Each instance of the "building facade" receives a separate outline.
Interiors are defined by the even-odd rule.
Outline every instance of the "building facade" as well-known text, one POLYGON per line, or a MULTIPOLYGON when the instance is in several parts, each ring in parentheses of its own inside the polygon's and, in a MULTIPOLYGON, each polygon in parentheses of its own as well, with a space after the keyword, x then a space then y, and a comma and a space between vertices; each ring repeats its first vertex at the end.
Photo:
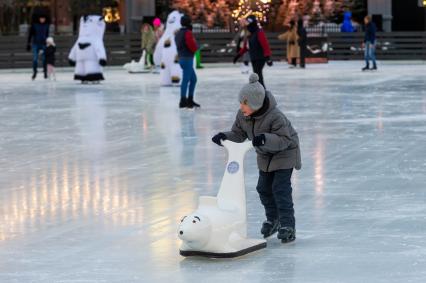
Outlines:
POLYGON ((423 1, 415 0, 368 0, 368 13, 372 15, 379 27, 384 31, 426 31, 426 9, 423 5, 423 1))

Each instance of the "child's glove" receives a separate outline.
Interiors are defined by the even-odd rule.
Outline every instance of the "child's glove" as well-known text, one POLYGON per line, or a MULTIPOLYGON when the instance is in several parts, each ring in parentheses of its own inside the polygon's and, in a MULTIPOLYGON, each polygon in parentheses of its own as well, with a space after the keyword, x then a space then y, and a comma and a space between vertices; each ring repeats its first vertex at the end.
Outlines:
POLYGON ((266 59, 266 63, 268 66, 272 66, 273 64, 273 62, 269 56, 264 59, 266 59))
POLYGON ((216 134, 216 135, 212 137, 212 141, 217 144, 217 145, 222 146, 221 142, 222 140, 226 140, 227 138, 225 134, 223 133, 220 133, 216 134))
POLYGON ((266 140, 265 136, 264 134, 260 134, 260 135, 254 137, 252 141, 253 146, 257 147, 259 146, 263 146, 265 144, 266 140))
POLYGON ((107 62, 105 59, 101 59, 100 58, 99 63, 101 66, 106 66, 107 62))

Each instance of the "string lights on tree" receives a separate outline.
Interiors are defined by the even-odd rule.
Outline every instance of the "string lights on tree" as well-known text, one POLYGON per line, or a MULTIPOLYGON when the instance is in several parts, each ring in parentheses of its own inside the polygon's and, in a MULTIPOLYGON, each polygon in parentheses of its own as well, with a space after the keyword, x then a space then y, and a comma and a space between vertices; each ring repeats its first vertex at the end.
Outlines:
POLYGON ((239 20, 245 18, 250 15, 255 15, 259 22, 263 23, 267 23, 267 16, 270 10, 271 0, 262 0, 258 1, 250 0, 239 0, 238 6, 232 13, 232 17, 234 21, 235 26, 237 26, 239 20))
MULTIPOLYGON (((237 29, 239 20, 245 18, 250 15, 255 15, 262 26, 274 29, 281 29, 292 20, 297 20, 301 15, 314 25, 320 22, 337 21, 339 15, 343 15, 344 11, 351 11, 354 17, 365 13, 365 5, 364 0, 265 0, 231 0, 227 1, 223 0, 172 0, 173 7, 177 8, 192 17, 194 23, 200 23, 212 27, 230 27, 232 22, 237 29)), ((417 0, 421 2, 426 0, 417 0)))

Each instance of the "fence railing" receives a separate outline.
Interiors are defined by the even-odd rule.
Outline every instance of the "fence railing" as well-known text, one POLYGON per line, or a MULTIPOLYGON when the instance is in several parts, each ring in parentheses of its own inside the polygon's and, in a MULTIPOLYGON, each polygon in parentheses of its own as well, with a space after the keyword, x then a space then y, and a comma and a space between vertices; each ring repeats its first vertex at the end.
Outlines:
MULTIPOLYGON (((419 60, 426 60, 426 32, 394 32, 390 33, 378 33, 377 46, 377 56, 379 60, 408 60, 412 59, 419 60)), ((332 60, 341 60, 362 59, 363 51, 361 45, 363 38, 363 33, 328 33, 326 37, 309 37, 308 57, 319 57, 332 60)), ((235 34, 228 32, 223 33, 199 33, 195 35, 199 44, 203 47, 201 52, 203 62, 231 62, 235 52, 235 46, 231 43, 235 34)), ((139 34, 117 35, 108 34, 103 38, 106 47, 109 65, 121 65, 132 60, 138 60, 141 54, 139 34)), ((32 54, 26 51, 26 37, 18 36, 0 36, 0 68, 31 68, 32 54)), ((76 39, 76 36, 55 36, 57 46, 56 61, 56 66, 68 66, 68 54, 76 39)), ((286 44, 277 39, 278 33, 268 33, 267 35, 270 43, 272 54, 274 60, 285 60, 286 44)))
MULTIPOLYGON (((376 57, 380 60, 426 60, 426 32, 396 32, 386 33, 382 32, 377 34, 376 45, 376 57)), ((364 37, 364 33, 329 33, 327 37, 328 45, 328 58, 331 60, 345 60, 362 59, 364 55, 364 49, 362 48, 362 44, 364 37)))

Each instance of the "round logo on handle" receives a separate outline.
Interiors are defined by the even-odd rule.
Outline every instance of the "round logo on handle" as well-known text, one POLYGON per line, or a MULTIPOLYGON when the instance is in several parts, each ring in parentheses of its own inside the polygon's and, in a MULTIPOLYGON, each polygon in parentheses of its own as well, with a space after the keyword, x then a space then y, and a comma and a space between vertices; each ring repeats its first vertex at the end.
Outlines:
POLYGON ((227 167, 227 171, 231 174, 234 174, 238 172, 239 168, 239 163, 235 161, 233 161, 229 163, 227 167))

